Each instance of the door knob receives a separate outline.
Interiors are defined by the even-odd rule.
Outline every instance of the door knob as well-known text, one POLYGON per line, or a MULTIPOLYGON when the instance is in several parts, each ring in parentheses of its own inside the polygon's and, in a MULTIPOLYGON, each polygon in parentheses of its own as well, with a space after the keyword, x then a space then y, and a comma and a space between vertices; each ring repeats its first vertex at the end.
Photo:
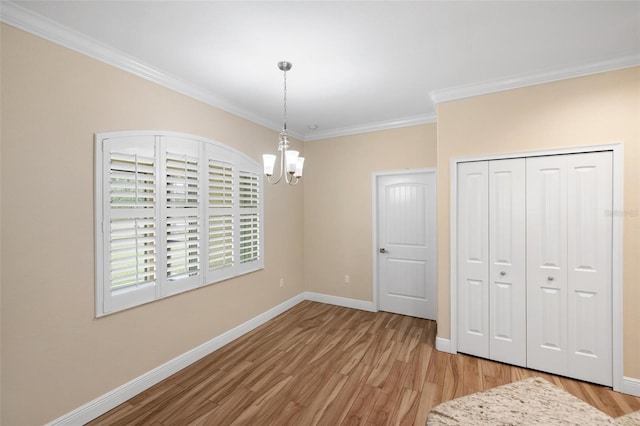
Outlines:
POLYGON ((553 281, 554 279, 554 277, 552 276, 548 276, 547 280, 549 281, 553 281))
POLYGON ((504 277, 506 274, 506 272, 505 271, 501 271, 500 274, 500 276, 504 277))
POLYGON ((379 251, 381 253, 388 253, 386 249, 384 248, 380 248, 379 251))

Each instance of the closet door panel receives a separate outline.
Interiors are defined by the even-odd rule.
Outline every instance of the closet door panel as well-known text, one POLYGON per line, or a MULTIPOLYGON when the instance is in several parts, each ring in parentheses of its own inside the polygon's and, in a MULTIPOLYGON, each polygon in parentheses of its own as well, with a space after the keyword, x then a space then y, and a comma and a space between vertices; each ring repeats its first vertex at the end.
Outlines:
POLYGON ((568 167, 568 322, 569 347, 568 375, 584 380, 610 386, 612 383, 611 296, 612 196, 612 152, 567 155, 568 167))
POLYGON ((457 290, 458 294, 458 351, 486 358, 489 358, 489 302, 488 279, 489 270, 488 261, 488 162, 472 162, 458 164, 457 177, 458 190, 457 194, 458 264, 457 290))
POLYGON ((527 367, 559 374, 567 374, 567 318, 566 314, 567 298, 567 208, 566 197, 567 189, 566 156, 528 157, 526 161, 527 282, 527 367))
POLYGON ((489 219, 490 285, 490 358, 494 360, 522 366, 526 366, 526 285, 525 262, 525 159, 496 160, 489 162, 489 219))

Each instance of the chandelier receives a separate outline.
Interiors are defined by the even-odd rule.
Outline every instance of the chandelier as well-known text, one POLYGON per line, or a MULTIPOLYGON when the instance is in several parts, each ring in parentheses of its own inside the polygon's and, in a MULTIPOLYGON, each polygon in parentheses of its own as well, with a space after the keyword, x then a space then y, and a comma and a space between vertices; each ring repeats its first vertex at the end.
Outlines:
POLYGON ((279 136, 278 152, 280 157, 278 177, 274 180, 271 179, 274 171, 277 155, 267 154, 263 154, 264 173, 269 183, 276 184, 281 180, 284 174, 285 181, 290 185, 295 185, 301 180, 304 161, 304 157, 299 157, 299 152, 294 150, 289 150, 289 143, 287 131, 287 97, 286 74, 292 67, 291 62, 282 61, 278 63, 278 67, 284 74, 283 126, 279 136))

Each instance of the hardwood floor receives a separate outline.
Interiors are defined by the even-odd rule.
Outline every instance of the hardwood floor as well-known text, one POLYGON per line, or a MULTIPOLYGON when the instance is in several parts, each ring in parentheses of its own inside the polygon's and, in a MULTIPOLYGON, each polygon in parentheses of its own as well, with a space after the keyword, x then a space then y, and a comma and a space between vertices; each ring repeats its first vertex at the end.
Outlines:
POLYGON ((373 313, 306 301, 94 420, 90 425, 227 425, 231 424, 288 425, 385 425, 389 424, 424 425, 428 411, 440 402, 536 375, 541 376, 613 417, 640 409, 640 398, 624 395, 603 387, 464 355, 454 355, 435 351, 436 322, 382 312, 373 313))

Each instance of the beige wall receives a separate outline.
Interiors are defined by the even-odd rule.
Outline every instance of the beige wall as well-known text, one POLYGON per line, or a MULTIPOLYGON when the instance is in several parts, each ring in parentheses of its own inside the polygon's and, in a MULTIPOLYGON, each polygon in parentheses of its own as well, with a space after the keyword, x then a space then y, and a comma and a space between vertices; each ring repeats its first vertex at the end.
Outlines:
POLYGON ((640 158, 640 67, 627 69, 444 103, 438 105, 438 295, 438 335, 447 340, 450 336, 449 248, 450 214, 449 208, 450 160, 456 157, 517 152, 622 142, 624 153, 624 213, 624 239, 623 243, 624 257, 624 313, 624 375, 640 379, 640 270, 640 158))
POLYGON ((304 253, 305 257, 304 276, 307 291, 367 301, 373 301, 372 288, 372 173, 380 171, 436 167, 436 124, 417 126, 328 139, 305 143, 305 155, 309 162, 305 163, 304 238, 304 253), (344 275, 350 275, 350 284, 344 284, 344 275))
POLYGON ((2 24, 1 75, 2 128, 1 161, 2 295, 1 304, 2 344, 2 425, 42 424, 67 413, 304 291, 303 284, 303 187, 267 186, 265 197, 265 270, 98 319, 94 318, 93 138, 95 132, 133 129, 177 131, 199 135, 227 144, 258 160, 263 152, 276 151, 277 133, 77 53, 2 24), (279 277, 285 278, 285 288, 279 288, 279 277))

